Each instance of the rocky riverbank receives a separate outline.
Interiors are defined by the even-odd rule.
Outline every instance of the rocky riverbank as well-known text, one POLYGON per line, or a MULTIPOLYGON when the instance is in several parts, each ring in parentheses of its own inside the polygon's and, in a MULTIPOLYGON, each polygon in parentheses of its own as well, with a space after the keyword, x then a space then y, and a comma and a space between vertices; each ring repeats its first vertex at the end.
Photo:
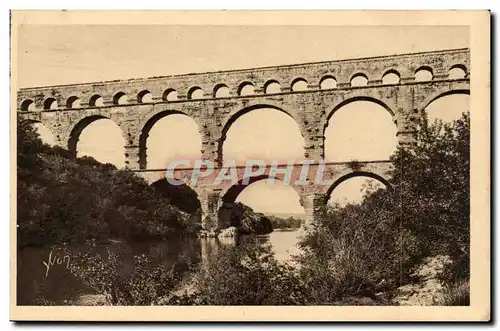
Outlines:
POLYGON ((427 306, 439 304, 443 300, 444 290, 444 286, 440 280, 440 277, 448 266, 453 262, 449 256, 438 255, 440 256, 437 256, 426 258, 416 271, 411 274, 413 281, 414 282, 398 287, 396 296, 391 300, 394 304, 409 306, 427 306))

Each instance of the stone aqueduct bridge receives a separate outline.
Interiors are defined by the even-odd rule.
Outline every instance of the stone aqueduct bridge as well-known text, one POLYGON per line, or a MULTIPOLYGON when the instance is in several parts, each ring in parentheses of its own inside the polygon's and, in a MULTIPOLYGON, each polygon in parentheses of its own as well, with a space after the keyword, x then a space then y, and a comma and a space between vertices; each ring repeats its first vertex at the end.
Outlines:
MULTIPOLYGON (((198 125, 202 141, 202 158, 214 161, 220 167, 223 162, 223 144, 231 124, 244 114, 259 108, 272 108, 291 116, 296 122, 304 139, 304 158, 321 162, 324 155, 324 132, 330 118, 339 108, 351 102, 361 100, 372 101, 382 106, 392 115, 400 144, 410 143, 414 138, 417 113, 438 97, 454 93, 469 93, 469 49, 456 49, 439 51, 355 59, 182 75, 21 89, 17 95, 18 115, 43 124, 52 131, 59 145, 67 148, 75 154, 79 136, 86 126, 98 119, 109 118, 119 126, 126 142, 125 147, 126 167, 139 173, 151 183, 163 177, 164 171, 146 169, 146 141, 150 130, 159 119, 170 114, 184 114, 191 117, 198 125), (423 69, 431 76, 425 82, 415 79, 423 69), (463 72, 462 78, 450 77, 449 73, 455 67, 463 72), (350 84, 359 77, 366 79, 366 86, 356 86, 350 84), (397 78, 398 82, 386 83, 384 78, 388 73, 397 78)), ((204 219, 214 219, 223 201, 233 201, 243 186, 224 183, 217 185, 201 179, 194 188, 201 202, 204 219)), ((391 166, 388 162, 363 162, 354 169, 348 164, 327 164, 326 174, 335 181, 334 187, 347 178, 358 175, 367 175, 385 181, 391 166)), ((314 217, 314 211, 324 203, 332 188, 312 184, 295 188, 310 220, 314 217)), ((217 225, 204 222, 207 229, 217 225)))

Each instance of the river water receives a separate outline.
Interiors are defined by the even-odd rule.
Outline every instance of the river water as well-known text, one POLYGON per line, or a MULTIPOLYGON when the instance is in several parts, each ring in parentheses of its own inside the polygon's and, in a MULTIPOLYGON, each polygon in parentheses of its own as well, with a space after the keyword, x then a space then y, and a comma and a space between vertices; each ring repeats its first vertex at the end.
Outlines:
MULTIPOLYGON (((64 256, 49 248, 28 247, 20 250, 17 255, 17 305, 63 304, 77 301, 81 296, 99 294, 83 284, 71 274, 67 267, 71 262, 71 254, 64 256), (52 264, 48 263, 50 258, 52 264)), ((123 264, 127 264, 126 259, 139 254, 145 254, 152 262, 170 265, 176 262, 189 260, 195 263, 200 263, 205 260, 214 258, 219 245, 236 245, 234 238, 222 239, 224 240, 208 239, 184 239, 145 243, 110 243, 109 247, 125 256, 123 264)), ((286 263, 290 261, 292 255, 299 253, 297 231, 276 231, 267 235, 257 236, 257 242, 271 244, 277 260, 286 263)), ((88 251, 88 246, 72 247, 71 250, 81 252, 88 251)))

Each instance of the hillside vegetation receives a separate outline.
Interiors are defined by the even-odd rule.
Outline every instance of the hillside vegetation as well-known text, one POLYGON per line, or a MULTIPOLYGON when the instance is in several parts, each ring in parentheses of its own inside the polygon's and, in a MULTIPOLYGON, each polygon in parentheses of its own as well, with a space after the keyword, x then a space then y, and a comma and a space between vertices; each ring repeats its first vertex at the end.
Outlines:
POLYGON ((42 143, 36 131, 28 121, 19 118, 17 125, 17 208, 18 246, 37 245, 49 245, 63 243, 81 243, 89 239, 105 240, 110 239, 139 240, 164 238, 174 234, 190 235, 197 231, 199 223, 194 213, 188 214, 169 202, 163 193, 148 185, 143 179, 128 171, 116 169, 113 165, 100 163, 89 157, 83 157, 73 160, 68 151, 58 147, 51 147, 42 143))

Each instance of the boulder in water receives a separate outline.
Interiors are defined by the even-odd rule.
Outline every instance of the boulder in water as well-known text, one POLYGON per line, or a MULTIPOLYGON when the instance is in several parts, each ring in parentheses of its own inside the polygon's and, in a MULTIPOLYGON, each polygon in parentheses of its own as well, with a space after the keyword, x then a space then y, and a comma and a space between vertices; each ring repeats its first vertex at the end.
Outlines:
POLYGON ((273 231, 271 220, 263 214, 254 212, 253 209, 241 203, 236 203, 224 202, 219 211, 219 224, 220 228, 229 228, 233 227, 237 229, 237 234, 267 234, 273 231))
POLYGON ((236 227, 232 226, 231 227, 224 229, 218 234, 218 238, 225 237, 234 237, 238 234, 238 230, 236 227))

